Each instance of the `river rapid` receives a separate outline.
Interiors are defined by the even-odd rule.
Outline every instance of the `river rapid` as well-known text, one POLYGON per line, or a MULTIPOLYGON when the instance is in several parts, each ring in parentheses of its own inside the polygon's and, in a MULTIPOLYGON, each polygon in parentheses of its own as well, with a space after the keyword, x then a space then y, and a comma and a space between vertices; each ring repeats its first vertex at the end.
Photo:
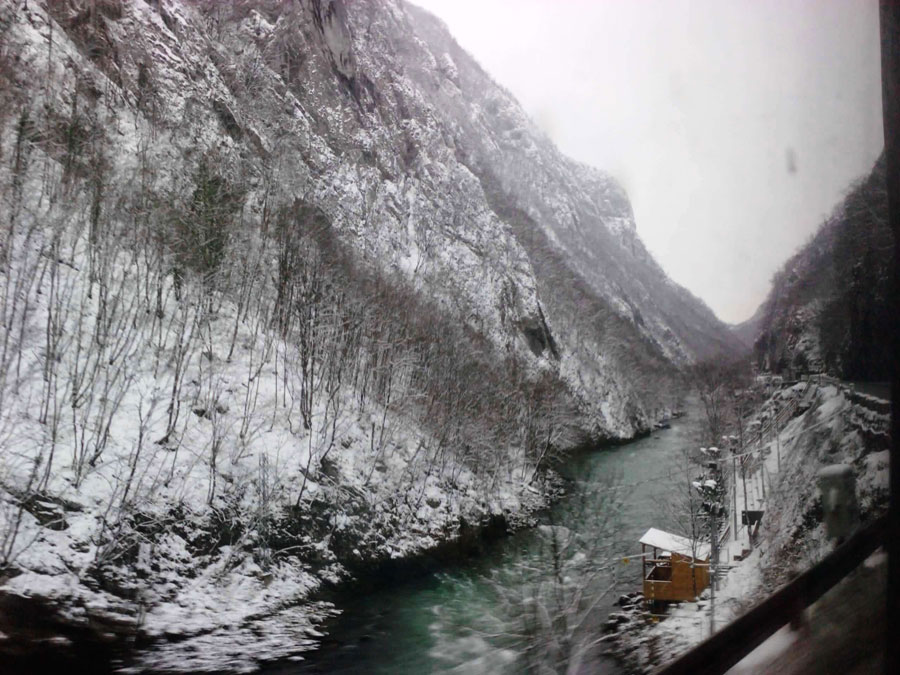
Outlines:
POLYGON ((601 626, 621 594, 640 589, 641 570, 638 539, 651 526, 667 528, 667 504, 684 466, 681 450, 695 443, 696 407, 690 406, 691 414, 673 421, 671 427, 628 444, 581 454, 560 470, 569 481, 567 496, 541 515, 539 527, 518 532, 492 543, 483 555, 466 564, 403 581, 384 589, 340 600, 341 616, 330 625, 322 647, 299 662, 268 667, 264 672, 295 675, 319 673, 423 674, 428 672, 461 674, 545 672, 617 674, 618 664, 603 655, 601 626))

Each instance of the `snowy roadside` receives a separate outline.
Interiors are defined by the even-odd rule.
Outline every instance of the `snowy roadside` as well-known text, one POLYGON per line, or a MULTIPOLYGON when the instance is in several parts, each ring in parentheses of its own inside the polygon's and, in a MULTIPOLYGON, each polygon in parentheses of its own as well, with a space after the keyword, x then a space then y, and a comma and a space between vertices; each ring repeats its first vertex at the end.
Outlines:
MULTIPOLYGON (((726 569, 715 592, 714 608, 709 587, 697 601, 671 605, 664 617, 650 617, 637 606, 623 614, 611 643, 610 653, 618 657, 631 672, 648 672, 710 636, 712 620, 716 629, 720 629, 787 581, 825 556, 831 549, 821 522, 821 504, 816 489, 816 472, 825 465, 840 463, 850 464, 856 472, 857 495, 863 520, 879 516, 888 505, 888 458, 885 433, 889 419, 851 401, 851 395, 842 387, 830 385, 820 387, 810 408, 791 419, 762 450, 762 460, 748 480, 748 508, 765 512, 755 548, 751 546, 745 525, 722 546, 719 569, 726 569)), ((773 656, 789 648, 796 638, 787 628, 779 632, 741 663, 736 673, 762 672, 773 656)), ((775 401, 801 394, 802 384, 775 394, 760 409, 761 417, 775 409, 775 401)))

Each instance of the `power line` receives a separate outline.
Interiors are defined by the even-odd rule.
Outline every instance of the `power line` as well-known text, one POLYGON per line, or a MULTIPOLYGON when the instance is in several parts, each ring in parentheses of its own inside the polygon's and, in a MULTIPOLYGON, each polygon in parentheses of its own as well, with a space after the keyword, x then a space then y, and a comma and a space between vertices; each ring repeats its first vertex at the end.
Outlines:
MULTIPOLYGON (((693 472, 693 468, 686 468, 674 467, 666 473, 631 483, 605 487, 595 489, 599 492, 611 491, 636 487, 646 484, 666 480, 671 480, 676 472, 686 473, 693 472)), ((781 437, 781 441, 790 441, 801 436, 806 433, 825 424, 838 416, 847 410, 847 405, 840 409, 825 419, 786 438, 781 437)), ((763 447, 757 447, 752 450, 740 453, 729 454, 723 459, 739 459, 745 457, 751 456, 761 451, 763 447)))

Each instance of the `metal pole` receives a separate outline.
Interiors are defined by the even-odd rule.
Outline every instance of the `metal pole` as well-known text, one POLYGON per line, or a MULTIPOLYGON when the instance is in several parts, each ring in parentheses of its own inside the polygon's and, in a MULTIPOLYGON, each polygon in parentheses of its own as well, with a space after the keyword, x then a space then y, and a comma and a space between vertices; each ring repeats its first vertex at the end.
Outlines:
MULTIPOLYGON (((742 466, 741 469, 741 474, 743 487, 744 503, 744 511, 746 516, 749 509, 748 508, 747 490, 746 479, 746 469, 745 465, 746 461, 746 456, 742 456, 741 461, 742 466)), ((750 540, 749 533, 750 529, 748 520, 747 526, 748 528, 748 543, 752 549, 752 541, 750 540)))
POLYGON ((764 501, 766 499, 765 476, 765 460, 762 455, 762 449, 760 449, 760 478, 762 493, 762 497, 764 501))
POLYGON ((710 511, 710 527, 711 545, 710 572, 712 577, 710 585, 710 635, 714 634, 715 630, 715 592, 718 581, 716 575, 716 566, 718 551, 718 541, 716 523, 716 518, 717 508, 714 506, 710 511))
POLYGON ((778 428, 777 419, 776 417, 776 424, 775 428, 776 436, 777 465, 777 470, 780 475, 780 466, 781 461, 780 458, 780 432, 778 428))
POLYGON ((733 499, 733 537, 736 541, 738 537, 737 501, 736 500, 736 486, 737 472, 736 465, 737 461, 733 451, 733 455, 732 459, 733 467, 732 493, 733 499))

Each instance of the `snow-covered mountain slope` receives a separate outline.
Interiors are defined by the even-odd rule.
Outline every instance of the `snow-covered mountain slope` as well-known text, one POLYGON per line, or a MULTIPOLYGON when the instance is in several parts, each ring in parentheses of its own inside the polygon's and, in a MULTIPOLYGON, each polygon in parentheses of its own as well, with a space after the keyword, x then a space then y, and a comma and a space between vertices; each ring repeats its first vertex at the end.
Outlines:
POLYGON ((857 183, 808 243, 792 256, 775 276, 770 293, 750 322, 755 330, 754 356, 760 369, 776 371, 826 371, 850 380, 882 380, 891 360, 889 341, 884 338, 890 333, 890 282, 892 271, 892 238, 887 218, 887 199, 884 158, 882 154, 869 175, 857 183))
POLYGON ((740 340, 742 345, 748 350, 752 350, 754 343, 758 336, 760 331, 760 324, 763 318, 764 309, 765 305, 761 305, 750 318, 738 324, 731 325, 732 333, 740 340))
MULTIPOLYGON (((137 661, 155 668, 240 668, 305 647, 328 608, 308 601, 313 590, 376 562, 421 553, 490 518, 506 519, 541 505, 552 486, 545 471, 551 454, 580 441, 633 437, 674 404, 678 366, 730 346, 728 332, 701 303, 669 281, 641 245, 624 192, 607 176, 565 159, 432 17, 402 2, 191 2, 172 0, 1 0, 0 5, 0 198, 2 205, 0 399, 0 598, 38 598, 72 628, 138 636, 151 646, 137 661)), ((20 644, 29 635, 6 621, 0 630, 20 644)))
MULTIPOLYGON (((270 205, 299 199, 320 209, 348 243, 379 266, 396 270, 508 353, 534 353, 538 367, 558 368, 590 410, 592 425, 601 436, 626 436, 646 424, 646 414, 662 404, 639 376, 737 346, 731 335, 702 303, 668 280, 639 240, 626 194, 609 176, 564 158, 524 114, 519 104, 459 48, 439 20, 403 2, 247 2, 243 3, 109 2, 51 2, 55 33, 31 34, 33 50, 44 52, 51 37, 73 52, 56 83, 41 93, 57 116, 69 111, 77 87, 93 92, 94 105, 138 117, 141 123, 119 133, 118 174, 135 165, 138 145, 148 141, 162 183, 193 172, 200 154, 216 149, 222 168, 241 177, 248 199, 270 205), (575 284, 594 301, 586 313, 575 284)), ((27 89, 47 76, 19 63, 14 77, 27 89)))

